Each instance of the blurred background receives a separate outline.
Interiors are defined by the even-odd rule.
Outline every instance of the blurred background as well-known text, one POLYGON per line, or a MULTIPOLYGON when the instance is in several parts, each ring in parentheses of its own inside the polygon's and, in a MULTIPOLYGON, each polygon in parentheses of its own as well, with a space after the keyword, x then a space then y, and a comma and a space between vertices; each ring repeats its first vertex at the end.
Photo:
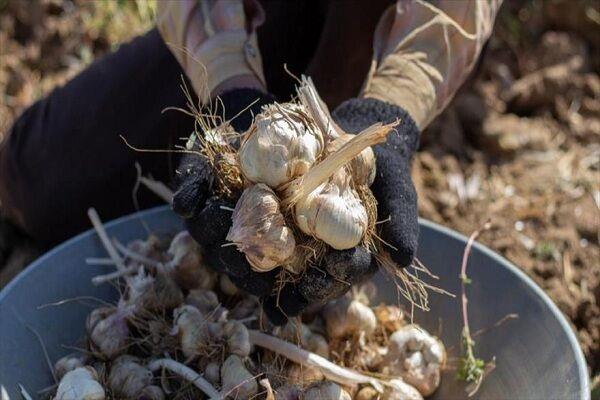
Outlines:
MULTIPOLYGON (((600 375, 600 72, 600 2, 561 0, 511 1, 504 3, 480 66, 444 113, 424 132, 421 147, 414 160, 413 175, 419 196, 420 216, 442 224, 467 235, 490 218, 494 228, 482 235, 480 241, 519 266, 546 291, 568 318, 577 333, 597 389, 600 375)), ((21 111, 37 99, 68 80, 96 59, 153 26, 155 3, 151 0, 84 1, 80 0, 0 0, 0 141, 21 111)), ((0 203, 0 288, 46 249, 28 239, 3 218, 0 203)))

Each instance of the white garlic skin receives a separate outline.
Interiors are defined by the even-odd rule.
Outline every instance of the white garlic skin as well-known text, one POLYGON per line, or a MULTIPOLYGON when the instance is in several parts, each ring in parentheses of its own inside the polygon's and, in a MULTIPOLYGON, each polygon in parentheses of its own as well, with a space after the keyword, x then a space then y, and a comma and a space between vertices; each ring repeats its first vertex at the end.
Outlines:
POLYGON ((274 189, 304 174, 315 162, 323 150, 323 139, 319 130, 307 126, 292 115, 294 111, 302 110, 301 106, 287 103, 278 106, 267 106, 255 119, 255 129, 248 132, 242 143, 238 153, 240 167, 245 177, 253 183, 263 183, 274 189), (287 114, 289 110, 293 111, 285 116, 280 110, 287 114))
POLYGON ((315 384, 312 386, 305 390, 301 397, 304 400, 352 400, 350 394, 337 384, 333 382, 328 381, 325 381, 315 384))
POLYGON ((247 370, 239 356, 235 355, 230 355, 224 362, 221 368, 222 393, 228 394, 228 397, 236 399, 248 399, 253 397, 258 391, 258 384, 254 376, 247 370))
POLYGON ((368 217, 367 212, 358 195, 350 184, 350 177, 343 167, 334 175, 330 181, 322 184, 295 205, 295 219, 299 228, 305 233, 323 241, 335 249, 340 250, 353 248, 360 243, 366 231, 368 224, 368 217))
POLYGON ((271 189, 263 184, 256 184, 244 190, 236 205, 232 218, 232 225, 226 239, 236 244, 238 250, 244 253, 252 268, 259 272, 266 272, 280 265, 294 253, 295 241, 292 230, 286 226, 284 218, 280 210, 279 199, 271 189))
POLYGON ((402 377, 407 383, 413 386, 424 396, 428 396, 436 390, 441 381, 441 372, 446 360, 446 351, 441 341, 416 325, 407 325, 390 335, 387 354, 384 359, 381 370, 389 374, 402 377))
MULTIPOLYGON (((376 168, 375 155, 373 149, 370 147, 366 147, 360 154, 350 161, 349 168, 354 181, 358 185, 362 185, 371 186, 376 176, 376 168)), ((334 152, 355 136, 343 132, 340 136, 328 144, 327 149, 330 152, 334 152)))
POLYGON ((140 360, 135 357, 127 355, 122 355, 113 362, 108 378, 108 384, 113 394, 119 397, 130 398, 136 398, 141 394, 144 388, 151 385, 153 377, 152 371, 140 364, 140 360))
POLYGON ((383 395, 380 400, 423 400, 423 397, 416 388, 403 381, 402 379, 391 379, 389 382, 389 386, 386 387, 383 395))
POLYGON ((79 367, 65 374, 65 375, 60 381, 54 400, 104 400, 106 397, 104 390, 98 381, 97 373, 90 367, 79 367))
POLYGON ((61 380, 64 375, 73 370, 80 367, 84 367, 85 356, 81 355, 68 355, 61 358, 54 364, 54 372, 58 380, 61 380))
POLYGON ((121 353, 126 349, 129 339, 130 332, 128 327, 126 318, 129 314, 129 310, 111 307, 101 307, 92 311, 88 316, 86 323, 86 327, 89 339, 97 350, 109 358, 113 358, 121 353))
POLYGON ((332 301, 327 304, 322 312, 326 323, 326 327, 329 338, 338 338, 351 336, 359 334, 369 335, 377 328, 377 320, 375 315, 371 308, 357 300, 351 299, 346 296, 332 301))

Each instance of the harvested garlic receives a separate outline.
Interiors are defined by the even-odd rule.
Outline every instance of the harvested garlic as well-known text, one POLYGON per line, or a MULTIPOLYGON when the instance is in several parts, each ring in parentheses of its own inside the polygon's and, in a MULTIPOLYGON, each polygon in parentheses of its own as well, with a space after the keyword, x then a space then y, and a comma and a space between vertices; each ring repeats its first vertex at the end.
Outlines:
POLYGON ((263 183, 274 189, 304 174, 315 162, 323 150, 323 138, 319 129, 311 124, 304 108, 295 104, 287 103, 285 104, 266 106, 256 118, 254 126, 245 136, 238 153, 240 167, 245 177, 253 183, 263 183))
POLYGON ((446 352, 443 344, 439 339, 431 335, 416 325, 406 325, 391 335, 389 339, 388 352, 384 359, 381 371, 387 374, 401 377, 409 384, 415 387, 424 397, 433 393, 439 385, 441 380, 441 372, 446 360, 446 352))
POLYGON ((344 296, 328 303, 323 310, 323 315, 326 323, 326 327, 329 338, 340 338, 360 334, 370 335, 376 329, 377 325, 377 320, 375 315, 371 308, 357 300, 344 296))
POLYGON ((140 267, 137 274, 127 278, 126 279, 128 291, 127 303, 134 308, 144 308, 153 311, 175 308, 183 302, 183 293, 172 277, 168 274, 159 270, 154 277, 146 273, 143 267, 140 267))
POLYGON ((61 379, 54 400, 104 400, 106 397, 104 390, 98 381, 98 376, 95 370, 90 367, 79 367, 65 374, 63 378, 61 379))
POLYGON ((408 384, 401 379, 391 379, 388 386, 386 387, 383 395, 380 400, 423 400, 423 397, 416 388, 408 384))
POLYGON ((335 173, 330 181, 323 183, 296 204, 295 209, 295 219, 300 229, 305 233, 323 241, 335 249, 342 250, 355 247, 360 243, 366 231, 369 222, 367 212, 356 191, 351 187, 350 176, 345 168, 341 168, 335 173))
POLYGON ((375 307, 374 311, 379 325, 388 331, 394 332, 398 330, 406 324, 403 311, 397 306, 384 304, 383 303, 375 307))
POLYGON ((86 329, 93 348, 109 358, 113 358, 123 352, 128 345, 130 332, 127 322, 127 318, 131 315, 131 307, 101 307, 92 311, 88 316, 86 323, 86 329))
POLYGON ((225 395, 235 399, 248 399, 256 395, 258 391, 258 385, 255 377, 247 370, 239 356, 235 355, 230 355, 224 362, 221 368, 222 393, 225 395))
POLYGON ((301 397, 304 400, 352 400, 350 394, 340 386, 333 382, 328 381, 324 381, 315 384, 304 391, 301 397))
POLYGON ((180 343, 182 352, 186 358, 192 358, 195 356, 203 354, 211 343, 218 341, 223 335, 222 328, 220 324, 208 321, 206 317, 196 308, 190 305, 183 305, 174 310, 174 321, 175 331, 179 336, 180 343))
POLYGON ((237 355, 243 358, 249 356, 251 349, 251 343, 250 343, 248 330, 244 324, 238 321, 229 321, 224 325, 223 332, 227 340, 227 344, 229 353, 237 355))
POLYGON ((256 184, 244 190, 236 205, 232 218, 232 225, 226 239, 234 243, 240 251, 244 253, 252 268, 259 272, 266 272, 280 265, 294 253, 295 241, 292 230, 286 226, 284 218, 280 210, 279 199, 269 187, 263 184, 256 184))
POLYGON ((187 290, 211 284, 210 280, 206 283, 206 268, 202 266, 202 254, 200 246, 191 236, 187 231, 182 231, 174 237, 167 252, 171 259, 166 265, 173 270, 172 274, 176 281, 180 287, 187 290))
POLYGON ((116 359, 112 365, 108 378, 108 385, 115 396, 126 398, 136 398, 140 396, 144 388, 151 386, 153 375, 151 371, 140 363, 138 358, 128 355, 123 355, 116 359))
POLYGON ((74 356, 72 355, 68 355, 63 357, 57 361, 54 365, 54 372, 58 380, 61 380, 64 375, 73 370, 77 368, 85 366, 85 356, 79 355, 74 356))

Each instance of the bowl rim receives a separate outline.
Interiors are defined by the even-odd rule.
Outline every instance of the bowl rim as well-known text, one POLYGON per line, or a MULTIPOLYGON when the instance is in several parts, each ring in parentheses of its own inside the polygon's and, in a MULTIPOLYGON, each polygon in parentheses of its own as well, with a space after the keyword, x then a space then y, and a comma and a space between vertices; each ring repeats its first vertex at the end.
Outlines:
MULTIPOLYGON (((587 370, 587 363, 581 348, 573 330, 567 320, 558 307, 543 290, 528 276, 522 270, 506 259, 481 243, 475 241, 473 247, 502 265, 519 278, 532 290, 537 294, 550 310, 567 335, 568 340, 578 361, 579 378, 582 383, 580 396, 581 400, 589 400, 591 397, 589 376, 587 370)), ((41 267, 47 258, 53 257, 57 253, 84 238, 95 234, 95 230, 91 228, 79 234, 54 247, 28 265, 0 291, 0 305, 15 286, 16 286, 35 270, 41 267)), ((137 219, 146 218, 155 214, 160 214, 166 211, 172 212, 169 205, 163 205, 126 215, 104 223, 106 229, 137 219)), ((467 237, 449 228, 423 218, 419 218, 419 225, 439 232, 464 243, 468 241, 467 237)))

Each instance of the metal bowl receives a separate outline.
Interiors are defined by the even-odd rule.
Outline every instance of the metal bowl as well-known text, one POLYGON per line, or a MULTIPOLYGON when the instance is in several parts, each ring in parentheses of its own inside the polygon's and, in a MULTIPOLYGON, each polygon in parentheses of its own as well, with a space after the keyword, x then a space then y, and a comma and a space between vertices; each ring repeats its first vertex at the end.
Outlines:
MULTIPOLYGON (((485 380, 474 398, 487 399, 590 399, 590 392, 585 360, 575 337, 565 318, 542 290, 519 269, 482 245, 475 244, 469 260, 469 277, 473 280, 468 290, 471 331, 486 330, 476 340, 476 354, 485 360, 496 359, 496 368, 485 380), (518 314, 518 318, 493 326, 512 312, 518 314)), ((84 334, 84 321, 91 308, 78 302, 71 302, 58 306, 39 306, 82 296, 90 296, 109 301, 114 301, 117 295, 110 285, 94 286, 90 283, 91 276, 106 273, 106 267, 85 265, 85 257, 105 257, 104 251, 94 231, 87 231, 57 247, 34 262, 0 292, 0 399, 19 399, 19 383, 35 398, 37 392, 54 384, 41 347, 31 328, 40 334, 52 362, 72 351, 65 347, 79 345, 84 334)), ((460 294, 459 267, 467 238, 428 221, 421 221, 419 259, 441 278, 435 284, 451 293, 460 294)), ((433 333, 439 334, 449 350, 449 364, 455 367, 459 356, 462 324, 459 297, 432 294, 430 298, 431 312, 415 312, 415 321, 433 333)), ((167 207, 160 207, 118 219, 106 225, 108 233, 124 242, 147 236, 142 220, 155 233, 172 233, 182 228, 180 221, 167 207)), ((445 374, 441 388, 430 398, 437 399, 466 398, 464 384, 455 379, 455 371, 449 370, 445 374)), ((378 274, 373 278, 379 292, 373 302, 398 303, 397 289, 384 275, 378 274)))

